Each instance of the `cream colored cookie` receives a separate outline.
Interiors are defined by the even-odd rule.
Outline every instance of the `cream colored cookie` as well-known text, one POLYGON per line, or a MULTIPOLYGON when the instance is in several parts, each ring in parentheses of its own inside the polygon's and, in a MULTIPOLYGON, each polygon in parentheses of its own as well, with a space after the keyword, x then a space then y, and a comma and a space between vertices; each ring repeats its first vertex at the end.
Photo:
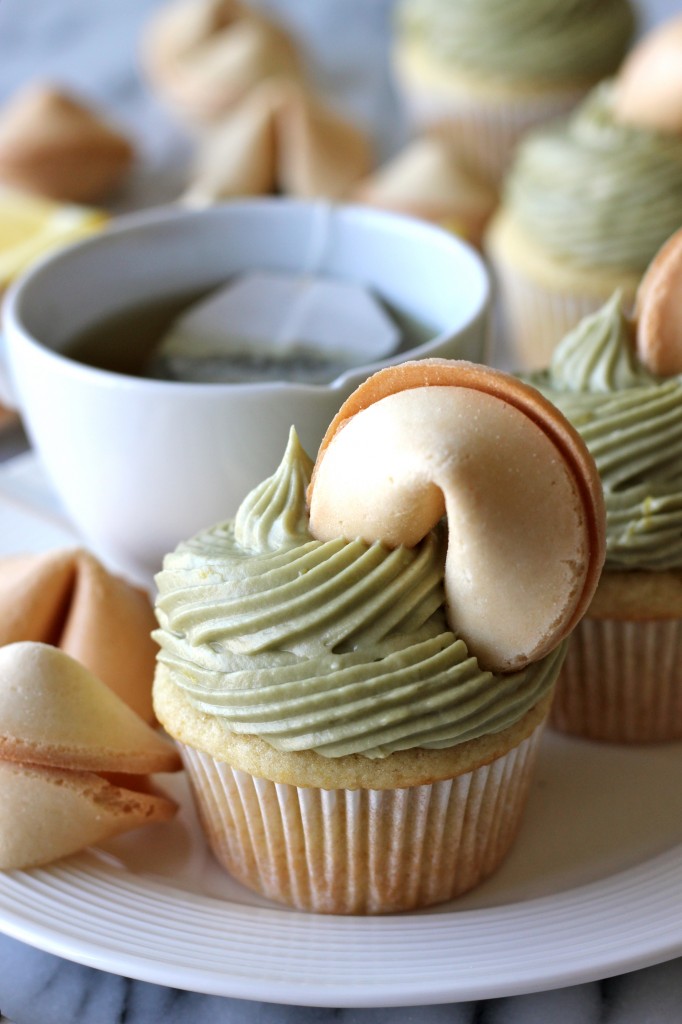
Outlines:
POLYGON ((613 109, 617 118, 626 122, 665 132, 682 133, 682 16, 678 15, 658 26, 644 37, 625 60, 616 79, 613 101, 613 109))
POLYGON ((143 825, 168 820, 177 811, 174 802, 163 796, 151 795, 115 785, 95 774, 0 761, 0 870, 24 869, 44 864, 143 825))
POLYGON ((28 641, 6 645, 0 649, 0 759, 75 770, 140 774, 176 770, 179 765, 178 756, 173 747, 138 716, 104 684, 78 662, 51 645, 28 641))
POLYGON ((42 864, 141 825, 170 818, 175 812, 176 804, 154 788, 146 773, 179 770, 180 760, 175 748, 145 723, 107 687, 71 657, 51 645, 28 641, 5 645, 0 652, 0 869, 24 868, 42 864))
POLYGON ((497 671, 511 671, 543 656, 571 631, 591 600, 605 558, 605 517, 601 487, 595 465, 579 435, 556 409, 531 387, 498 371, 461 361, 427 360, 390 367, 369 378, 345 403, 322 440, 309 491, 311 533, 322 540, 343 536, 414 546, 447 512, 449 537, 445 573, 445 586, 450 626, 468 643, 484 667, 497 671))
POLYGON ((173 107, 190 120, 210 123, 220 118, 255 86, 271 76, 301 77, 301 69, 297 49, 292 39, 284 29, 249 6, 234 0, 181 0, 159 8, 146 30, 141 51, 142 64, 152 84, 173 107))
POLYGON ((637 351, 641 362, 652 372, 658 375, 667 376, 682 373, 682 228, 671 236, 658 252, 650 264, 642 280, 637 293, 635 312, 637 324, 637 351))
POLYGON ((99 561, 84 549, 63 549, 35 555, 11 556, 0 560, 0 645, 23 640, 40 641, 60 647, 82 663, 146 720, 153 721, 151 691, 157 647, 150 636, 157 623, 148 596, 122 579, 109 573, 99 561))
POLYGON ((477 245, 481 244, 484 228, 497 202, 497 192, 481 179, 476 177, 464 167, 455 147, 447 138, 435 134, 417 137, 393 158, 365 179, 354 192, 353 198, 360 202, 422 218, 452 229, 477 245))
POLYGON ((15 96, 0 113, 0 183, 64 202, 79 203, 98 202, 108 197, 122 182, 131 167, 134 156, 133 146, 127 138, 79 100, 48 84, 37 83, 30 86, 15 96))
POLYGON ((266 81, 254 88, 205 138, 199 149, 196 169, 184 199, 188 202, 198 204, 236 196, 277 192, 304 198, 342 198, 368 173, 372 160, 370 143, 364 132, 317 99, 297 83, 281 79, 266 81))

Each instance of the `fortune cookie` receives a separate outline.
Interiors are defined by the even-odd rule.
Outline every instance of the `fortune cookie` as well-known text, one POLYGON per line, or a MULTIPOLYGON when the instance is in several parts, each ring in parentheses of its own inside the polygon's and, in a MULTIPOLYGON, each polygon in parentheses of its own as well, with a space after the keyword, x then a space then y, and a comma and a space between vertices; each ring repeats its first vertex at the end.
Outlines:
POLYGON ((147 823, 168 820, 176 811, 175 803, 151 787, 146 773, 179 770, 180 762, 174 747, 146 724, 107 687, 80 664, 57 648, 39 642, 11 643, 0 650, 0 869, 25 868, 43 864, 147 823))
POLYGON ((267 18, 235 0, 180 0, 160 9, 149 25, 143 41, 141 61, 149 80, 169 105, 190 121, 211 122, 222 116, 257 84, 273 76, 300 77, 301 71, 296 46, 286 31, 267 18))
POLYGON ((260 194, 277 191, 297 197, 338 199, 346 196, 362 177, 367 174, 371 165, 371 148, 365 133, 307 92, 302 86, 287 80, 270 80, 255 88, 207 137, 199 153, 195 176, 185 196, 186 201, 199 204, 233 196, 260 194))
POLYGON ((341 537, 413 547, 447 514, 448 538, 444 583, 449 626, 475 653, 482 666, 495 672, 515 671, 544 656, 565 638, 583 615, 595 591, 605 557, 605 513, 601 485, 594 461, 578 433, 556 408, 531 387, 500 371, 459 360, 427 359, 390 366, 369 377, 342 405, 321 443, 308 492, 311 534, 320 541, 341 537))
POLYGON ((682 133, 682 15, 665 22, 648 33, 632 51, 624 63, 616 79, 613 102, 614 114, 622 121, 663 132, 682 133))
POLYGON ((125 137, 77 99, 49 85, 34 84, 17 94, 0 113, 0 183, 63 202, 80 203, 98 202, 108 197, 122 182, 132 164, 134 153, 133 146, 125 137))
POLYGON ((153 721, 151 690, 157 647, 150 635, 156 623, 148 596, 122 579, 109 573, 94 556, 82 549, 65 549, 34 555, 11 556, 0 560, 0 645, 27 640, 39 641, 59 647, 83 664, 146 721, 153 721))
POLYGON ((485 182, 475 177, 464 167, 451 142, 443 137, 435 134, 414 139, 391 160, 365 179, 353 193, 353 198, 360 202, 425 219, 451 229, 476 245, 480 246, 484 228, 497 203, 497 195, 494 189, 485 182))
POLYGON ((652 373, 662 376, 670 376, 682 373, 682 228, 671 236, 654 257, 641 281, 637 292, 635 308, 637 352, 640 360, 652 373))

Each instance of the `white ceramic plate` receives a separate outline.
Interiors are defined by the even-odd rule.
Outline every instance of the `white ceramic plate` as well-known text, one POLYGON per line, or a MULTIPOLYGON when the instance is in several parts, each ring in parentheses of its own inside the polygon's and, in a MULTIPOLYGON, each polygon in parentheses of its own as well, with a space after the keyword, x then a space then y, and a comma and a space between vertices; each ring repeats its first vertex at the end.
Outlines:
MULTIPOLYGON (((578 983, 654 964, 682 953, 682 919, 678 899, 682 888, 682 746, 670 745, 630 749, 591 744, 547 733, 521 836, 497 876, 463 899, 428 912, 372 919, 312 916, 277 907, 240 887, 218 868, 205 847, 182 776, 161 778, 161 783, 177 797, 182 808, 175 822, 143 829, 45 869, 0 874, 0 930, 30 944, 81 963, 139 979, 214 994, 317 1006, 380 1006, 435 1003, 511 995, 578 983)), ((31 459, 23 459, 0 471, 0 553, 65 544, 73 539, 31 459)))

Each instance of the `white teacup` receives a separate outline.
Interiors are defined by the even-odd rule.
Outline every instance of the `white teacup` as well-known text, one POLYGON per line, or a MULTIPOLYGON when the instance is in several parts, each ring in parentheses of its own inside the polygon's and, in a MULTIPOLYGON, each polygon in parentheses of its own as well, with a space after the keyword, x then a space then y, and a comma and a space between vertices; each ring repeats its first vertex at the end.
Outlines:
MULTIPOLYGON (((105 232, 41 260, 11 287, 5 299, 3 321, 11 389, 33 444, 61 501, 89 547, 110 565, 144 581, 161 565, 162 556, 196 531, 232 515, 248 491, 277 468, 292 423, 313 458, 325 429, 342 402, 377 366, 357 367, 324 386, 290 383, 194 384, 141 378, 94 368, 68 356, 69 344, 87 328, 130 306, 221 284, 233 274, 255 269, 301 272, 319 222, 320 204, 278 199, 233 202, 202 210, 165 208, 122 218, 105 232)), ((326 207, 330 227, 319 271, 329 276, 360 282, 406 314, 433 327, 433 338, 417 347, 399 352, 386 363, 438 355, 484 361, 489 303, 489 279, 479 255, 453 235, 423 222, 362 207, 326 207)))

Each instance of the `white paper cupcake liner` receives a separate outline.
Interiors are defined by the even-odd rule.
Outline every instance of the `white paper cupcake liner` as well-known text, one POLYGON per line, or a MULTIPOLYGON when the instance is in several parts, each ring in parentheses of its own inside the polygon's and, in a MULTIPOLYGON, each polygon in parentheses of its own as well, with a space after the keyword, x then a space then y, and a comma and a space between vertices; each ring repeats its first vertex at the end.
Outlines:
POLYGON ((451 899, 478 884, 498 867, 517 833, 542 730, 542 724, 519 745, 491 763, 457 778, 395 790, 322 790, 275 783, 252 776, 191 747, 179 745, 207 838, 218 861, 239 881, 271 899, 311 911, 342 914, 373 914, 408 910, 451 899))
POLYGON ((621 743, 662 742, 682 739, 682 620, 621 621, 584 618, 574 631, 557 687, 550 719, 552 726, 561 731, 594 739, 621 743))
POLYGON ((445 94, 416 82, 407 71, 402 70, 398 61, 395 77, 399 97, 409 125, 414 132, 435 131, 442 132, 452 139, 465 165, 495 187, 500 185, 511 162, 518 142, 531 129, 571 110, 585 94, 585 88, 570 88, 548 92, 533 92, 488 96, 452 90, 445 94))
POLYGON ((511 366, 516 370, 533 370, 546 368, 556 347, 563 337, 579 323, 582 318, 596 312, 612 294, 610 284, 601 295, 554 290, 531 280, 515 270, 508 262, 491 257, 496 287, 498 310, 497 321, 501 335, 501 342, 511 366))

